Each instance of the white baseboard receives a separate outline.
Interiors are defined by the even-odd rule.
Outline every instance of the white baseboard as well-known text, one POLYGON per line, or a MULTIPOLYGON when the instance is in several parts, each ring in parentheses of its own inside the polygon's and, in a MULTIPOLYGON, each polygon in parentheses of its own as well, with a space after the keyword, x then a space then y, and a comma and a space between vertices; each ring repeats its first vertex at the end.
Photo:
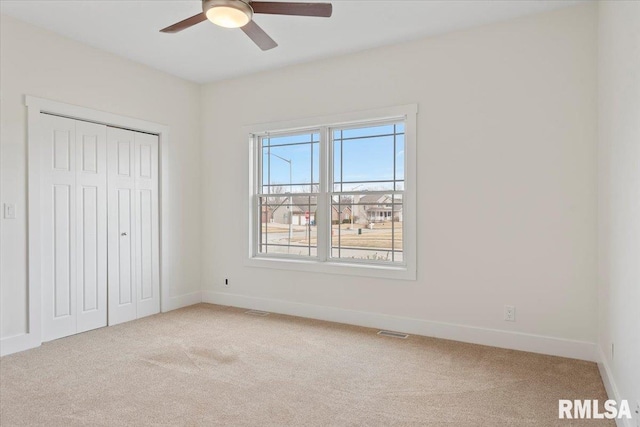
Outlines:
POLYGON ((606 358, 602 349, 599 345, 597 348, 598 356, 598 367, 606 390, 608 397, 611 399, 618 400, 619 394, 606 358))
POLYGON ((27 333, 19 335, 0 339, 0 357, 38 347, 42 344, 39 337, 35 337, 33 333, 27 333))
POLYGON ((202 302, 202 292, 198 291, 178 296, 170 297, 166 308, 165 306, 162 311, 165 312, 174 310, 192 305, 194 305, 202 302))
MULTIPOLYGON (((620 402, 620 396, 613 375, 602 347, 598 345, 597 347, 598 359, 598 368, 609 399, 620 402)), ((633 427, 632 425, 633 419, 619 419, 615 419, 617 427, 633 427)), ((630 401, 631 409, 633 412, 634 408, 630 401)))
POLYGON ((234 294, 208 291, 202 291, 202 302, 230 306, 252 309, 367 327, 397 331, 413 334, 477 344, 597 362, 596 343, 571 340, 552 337, 483 328, 380 314, 278 300, 252 297, 234 294))
MULTIPOLYGON (((219 292, 204 291, 187 294, 171 298, 165 311, 173 310, 202 302, 252 309, 374 328, 392 330, 419 335, 510 349, 599 362, 600 371, 610 396, 617 396, 615 385, 606 361, 596 348, 594 343, 562 339, 551 337, 483 328, 388 315, 270 299, 258 298, 219 292)), ((0 355, 7 355, 39 346, 41 342, 29 333, 17 336, 0 339, 0 355)))

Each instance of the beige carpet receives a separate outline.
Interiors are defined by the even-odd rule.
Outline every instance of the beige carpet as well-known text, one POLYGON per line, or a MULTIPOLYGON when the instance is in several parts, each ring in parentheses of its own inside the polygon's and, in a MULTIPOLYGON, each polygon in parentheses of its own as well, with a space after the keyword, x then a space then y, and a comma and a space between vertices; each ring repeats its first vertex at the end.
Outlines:
POLYGON ((607 399, 596 367, 593 363, 413 336, 406 340, 377 336, 374 330, 284 316, 253 317, 242 310, 203 304, 46 343, 39 348, 0 359, 0 422, 1 426, 28 425, 64 426, 182 425, 357 426, 528 426, 603 425, 614 426, 613 421, 570 421, 557 420, 557 399, 607 399))

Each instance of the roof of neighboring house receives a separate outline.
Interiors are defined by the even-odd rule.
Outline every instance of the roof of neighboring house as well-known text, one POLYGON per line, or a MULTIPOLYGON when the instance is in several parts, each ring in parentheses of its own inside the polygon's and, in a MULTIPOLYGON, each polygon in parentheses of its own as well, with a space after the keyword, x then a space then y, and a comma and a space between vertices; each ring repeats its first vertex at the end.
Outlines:
POLYGON ((308 211, 313 213, 317 208, 317 197, 301 196, 293 196, 292 198, 293 206, 292 210, 294 214, 299 213, 303 213, 308 211))
MULTIPOLYGON (((317 205, 313 204, 315 200, 315 197, 311 197, 311 207, 309 201, 309 196, 295 196, 292 198, 293 206, 293 210, 294 214, 297 212, 304 212, 309 211, 313 212, 317 209, 317 205)), ((351 210, 352 199, 348 196, 342 196, 340 200, 342 205, 342 211, 351 210)), ((333 209, 337 211, 337 205, 333 204, 333 209)), ((284 203, 285 206, 287 203, 284 203)))
MULTIPOLYGON (((352 200, 351 196, 341 196, 341 204, 343 213, 346 210, 351 211, 353 202, 357 203, 361 206, 366 205, 376 205, 383 209, 385 205, 391 205, 392 200, 390 195, 382 194, 369 194, 361 196, 360 199, 352 200)), ((291 201, 293 214, 303 214, 307 212, 315 212, 317 208, 315 196, 293 196, 291 201)), ((278 206, 271 206, 272 211, 282 207, 289 208, 289 203, 288 194, 278 195, 279 201, 278 206)), ((396 195, 396 203, 403 201, 401 195, 396 195)), ((332 203, 332 208, 338 212, 338 205, 332 203)), ((401 205, 397 205, 395 211, 401 211, 401 205)), ((374 206, 364 206, 368 210, 375 208, 374 206)))
MULTIPOLYGON (((391 195, 383 194, 367 194, 359 198, 358 203, 361 204, 392 204, 392 199, 391 195)), ((396 203, 397 203, 402 201, 402 195, 395 195, 395 199, 396 203)))
POLYGON ((390 199, 387 195, 373 194, 369 194, 367 195, 361 196, 358 201, 358 203, 365 204, 377 204, 386 202, 388 199, 390 203, 390 199))
POLYGON ((269 210, 275 211, 281 208, 289 208, 290 203, 294 214, 299 213, 303 213, 307 211, 316 211, 315 198, 316 197, 311 197, 311 201, 309 196, 293 196, 291 200, 289 200, 288 194, 280 194, 270 197, 269 206, 269 210))

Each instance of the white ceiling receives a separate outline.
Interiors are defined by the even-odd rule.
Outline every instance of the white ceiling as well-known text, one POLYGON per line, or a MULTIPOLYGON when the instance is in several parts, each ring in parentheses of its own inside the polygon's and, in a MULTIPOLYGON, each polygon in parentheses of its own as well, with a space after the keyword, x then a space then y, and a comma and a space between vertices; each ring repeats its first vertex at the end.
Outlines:
POLYGON ((69 1, 51 0, 38 1, 16 0, 0 0, 0 12, 160 70, 199 83, 209 82, 255 72, 400 42, 572 5, 581 0, 426 0, 403 1, 333 0, 334 11, 332 19, 320 18, 256 15, 255 21, 279 43, 278 48, 265 52, 256 47, 241 30, 220 28, 206 21, 180 33, 168 34, 159 33, 160 29, 202 11, 200 1, 146 0, 73 0, 69 1))

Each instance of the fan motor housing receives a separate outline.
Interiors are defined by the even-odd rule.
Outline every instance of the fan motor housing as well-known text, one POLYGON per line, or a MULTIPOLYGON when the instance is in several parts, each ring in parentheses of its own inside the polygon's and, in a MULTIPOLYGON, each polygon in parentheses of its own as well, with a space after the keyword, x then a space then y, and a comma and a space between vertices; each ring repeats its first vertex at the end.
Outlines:
POLYGON ((248 16, 250 20, 253 18, 254 11, 250 5, 249 2, 241 0, 203 0, 202 5, 205 16, 209 10, 216 7, 226 7, 235 9, 239 10, 243 12, 248 16))

